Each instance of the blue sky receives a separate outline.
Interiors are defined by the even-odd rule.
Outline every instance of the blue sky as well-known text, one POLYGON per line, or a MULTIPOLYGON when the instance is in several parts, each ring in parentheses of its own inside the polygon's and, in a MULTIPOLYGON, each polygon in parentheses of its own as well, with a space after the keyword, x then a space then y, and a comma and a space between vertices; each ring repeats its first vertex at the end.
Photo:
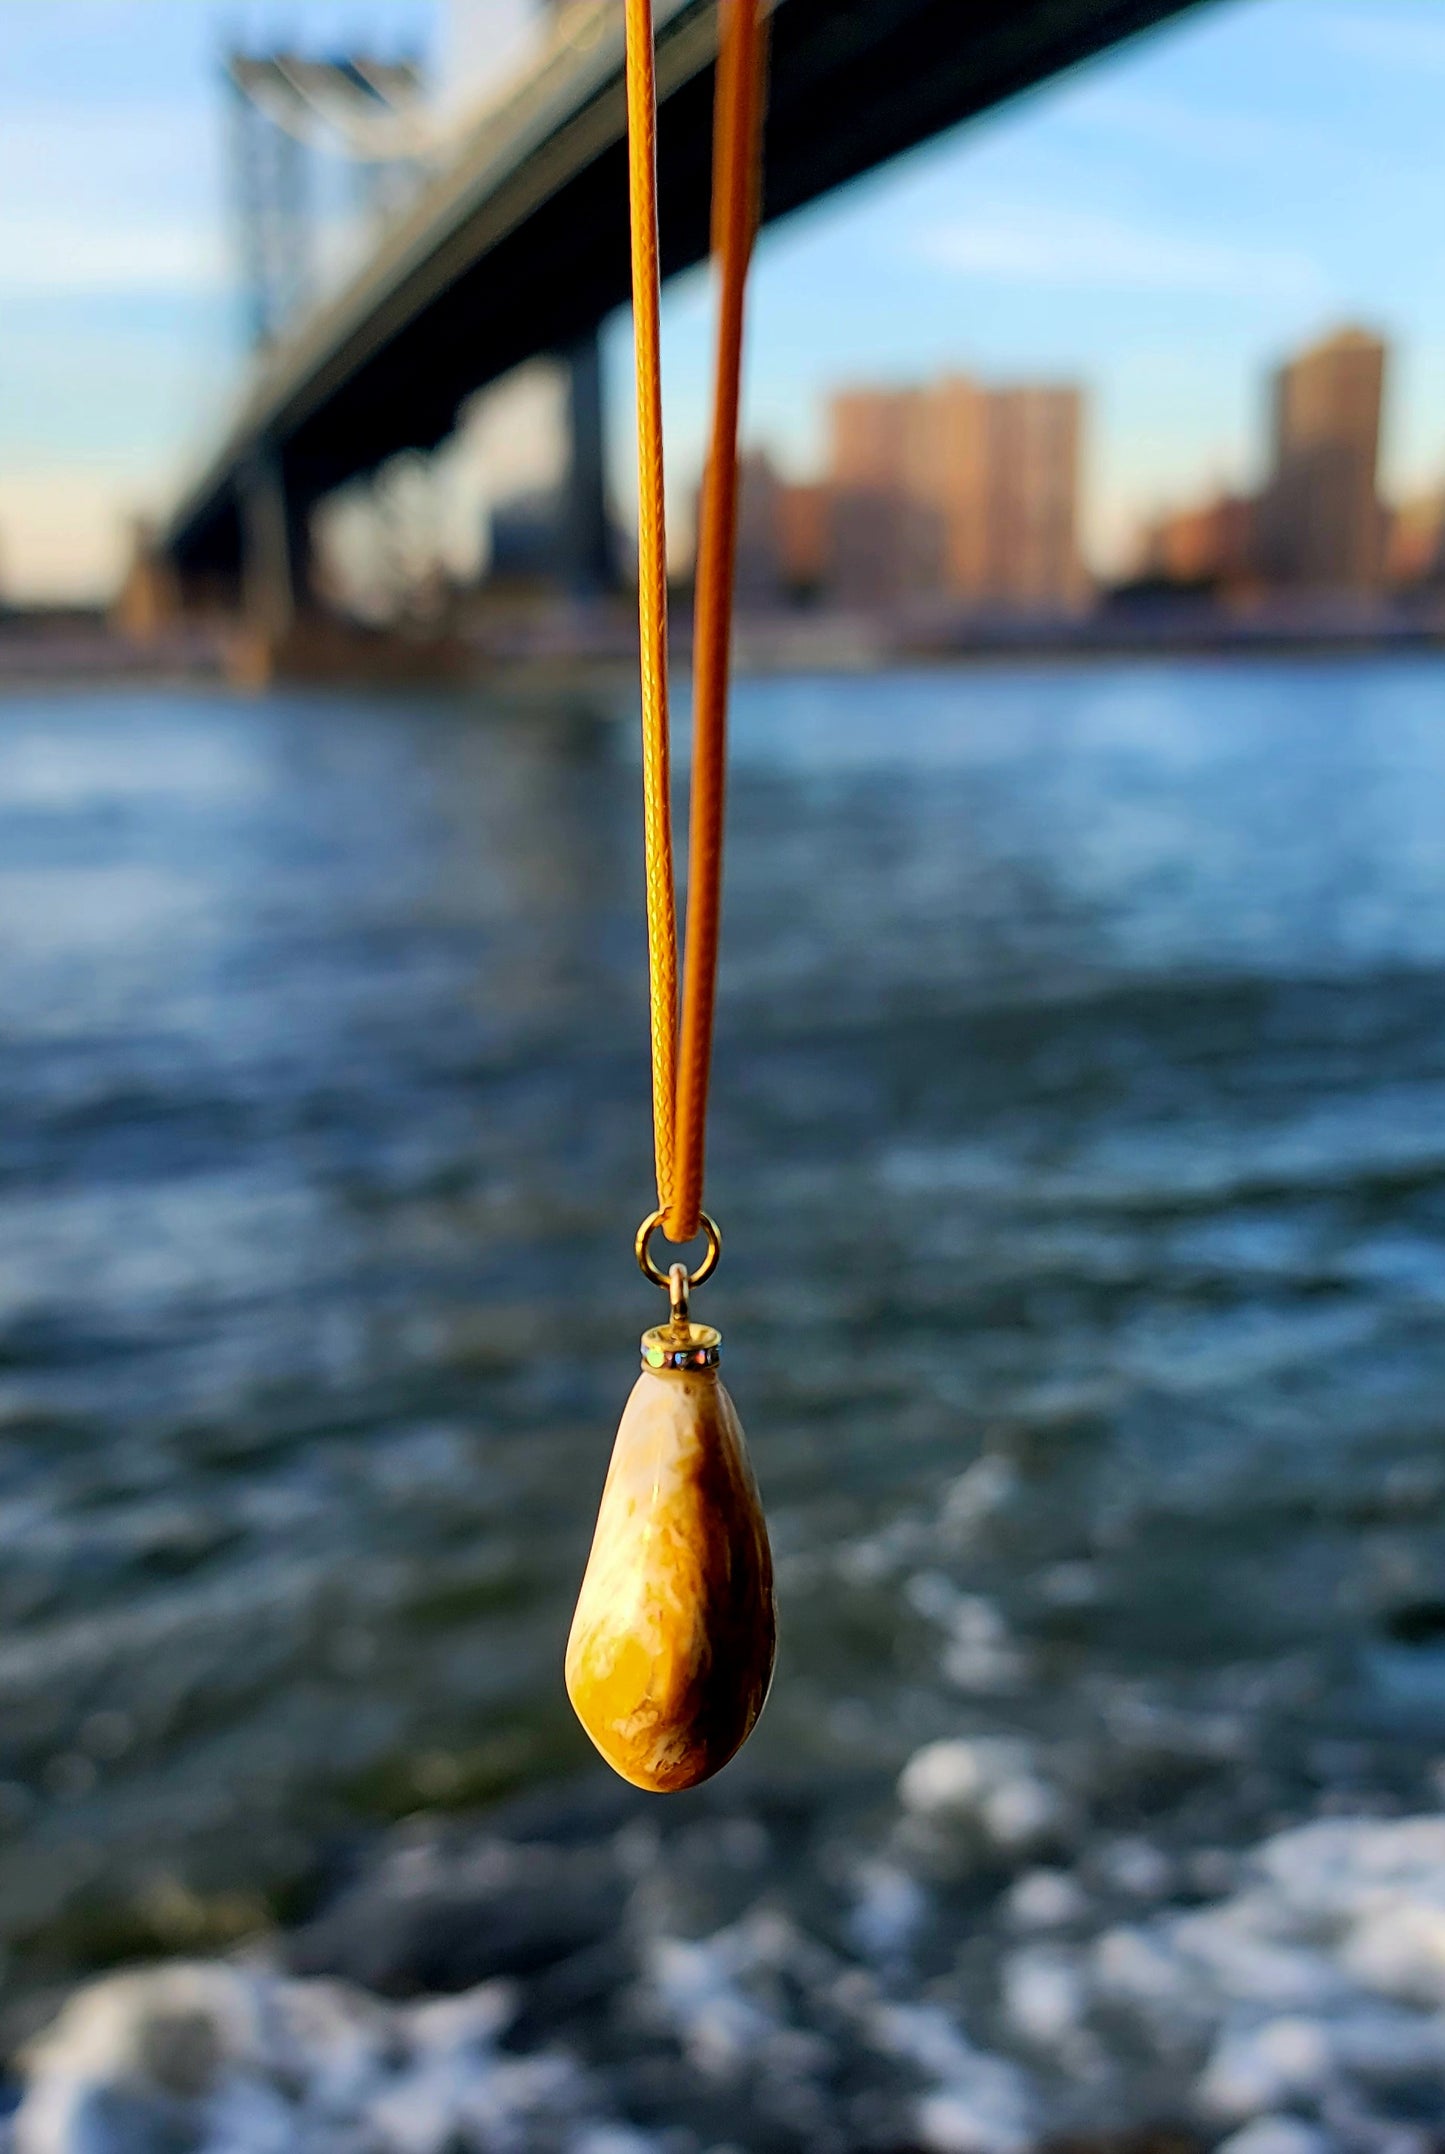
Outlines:
MULTIPOLYGON (((910 379, 950 366, 994 376, 1080 377, 1091 391, 1087 531, 1096 558, 1117 561, 1143 513, 1217 480, 1250 480, 1261 457, 1264 370, 1291 347, 1346 317, 1379 325, 1393 342, 1386 482, 1402 493, 1445 481, 1445 12, 1442 0, 1225 0, 848 189, 764 236, 755 273, 747 427, 802 473, 818 455, 821 394, 839 379, 910 379)), ((226 38, 435 49, 439 10, 423 0, 0 0, 0 576, 12 591, 94 590, 112 573, 124 514, 163 502, 222 415, 242 361, 222 184, 217 56, 226 38)), ((666 391, 679 485, 691 478, 706 394, 707 281, 695 274, 668 294, 666 391)), ((622 321, 609 332, 614 397, 625 422, 627 333, 622 321)))

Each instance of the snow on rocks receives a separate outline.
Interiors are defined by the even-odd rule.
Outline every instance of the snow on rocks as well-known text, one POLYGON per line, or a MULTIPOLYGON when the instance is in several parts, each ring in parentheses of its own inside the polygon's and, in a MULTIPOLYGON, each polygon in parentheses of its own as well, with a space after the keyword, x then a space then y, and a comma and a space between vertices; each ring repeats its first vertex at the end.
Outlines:
POLYGON ((933 2082, 914 2104, 915 2128, 923 2145, 939 2154, 1021 2154, 1037 2142, 1038 2113, 1029 2076, 1015 2063, 975 2048, 943 2009, 934 2005, 879 2003, 868 2013, 866 2024, 874 2046, 907 2060, 933 2082))
POLYGON ((659 2017, 677 2035, 686 2054, 707 2077, 726 2080, 763 2061, 780 2030, 778 2019, 755 1990, 753 1980, 778 1953, 777 1920, 767 1925, 743 1924, 695 1941, 665 1936, 652 1940, 647 1957, 651 1997, 659 2017))
POLYGON ((944 1637, 941 1665, 945 1678, 956 1690, 979 1695, 1008 1695, 1026 1687, 1031 1671, 1030 1655, 1011 1635, 1000 1609, 984 1596, 962 1592, 940 1571, 923 1571, 910 1578, 906 1590, 909 1604, 918 1614, 940 1626, 944 1637))
POLYGON ((856 2071, 870 2055, 877 2068, 901 2067, 904 2084, 887 2101, 890 2137, 905 2116, 919 2145, 942 2154, 1021 2154, 1035 2142, 1036 2106, 1031 2078, 1024 2067, 976 2046, 953 2016, 937 2004, 899 2001, 868 1971, 836 1956, 783 1916, 760 1911, 738 1924, 698 1940, 660 1939, 652 1946, 647 1992, 655 2024, 670 2026, 696 2067, 751 2100, 759 2128, 767 2132, 786 2121, 808 2146, 838 2144, 840 2121, 827 2090, 843 2053, 856 2071), (799 2023, 799 2002, 826 2031, 799 2023))
POLYGON ((546 2132, 602 2130, 611 2123, 581 2067, 558 2053, 509 2058, 497 2043, 513 2012, 508 1984, 491 1982, 459 1996, 391 2006, 339 1982, 296 1980, 228 1964, 179 1962, 102 1979, 76 1993, 26 2057, 26 2088, 13 2123, 13 2154, 150 2154, 181 2146, 198 2154, 279 2154, 364 2147, 371 2154, 436 2154, 461 2145, 520 2154, 546 2132))
POLYGON ((1016 2033, 1031 2045, 1056 2052, 1067 2047, 1082 2027, 1089 2001, 1077 1954, 1066 1948, 1037 1944, 1017 1950, 1004 1962, 1002 1988, 1006 2015, 1016 2033))
POLYGON ((1391 1821, 1333 1819, 1278 1834, 1258 1849, 1239 1892, 1204 1909, 1161 1913, 1148 1923, 1115 1930, 1098 1940, 1094 1952, 1094 1989, 1100 2001, 1129 2013, 1161 2051, 1203 2045, 1204 2058, 1193 2085, 1193 2105, 1201 2119, 1217 2127, 1287 2114, 1314 2126, 1339 2146, 1406 2154, 1436 2140, 1445 2107, 1445 1819, 1415 1818, 1391 1821))
POLYGON ((875 1858, 860 1865, 854 1878, 855 1902, 847 1925, 853 1942, 868 1962, 888 1966, 905 1961, 911 1944, 928 1917, 928 1900, 918 1880, 899 1864, 875 1858))
POLYGON ((1028 1744, 1014 1737, 938 1741, 916 1752, 899 1778, 900 1848, 936 1877, 980 1878, 1045 1850, 1075 1854, 1075 1867, 1024 1867, 1000 1895, 995 2022, 1048 2089, 1094 2082, 1128 2105, 1130 2084, 1168 2088, 1205 2135, 1223 2138, 1261 2127, 1235 2154, 1344 2154, 1424 2154, 1445 2127, 1445 1817, 1329 1819, 1279 1833, 1234 1862, 1235 1884, 1204 1905, 1170 1904, 1191 1867, 1139 1838, 1090 1841, 1028 1744), (1152 1911, 1117 1920, 1121 1900, 1153 1900, 1152 1911), (1112 1903, 1117 1919, 1101 1928, 1099 1909, 1112 1903))
POLYGON ((916 1843, 979 1861, 1017 1860, 1049 1847, 1063 1836, 1069 1825, 1069 1807, 1060 1792, 1037 1771, 1028 1744, 1009 1737, 954 1738, 929 1744, 914 1754, 901 1773, 897 1788, 906 1823, 916 1843))
POLYGON ((563 1845, 550 1872, 544 1842, 510 1853, 460 1837, 437 1853, 404 1848, 338 1900, 336 1916, 275 1945, 278 1962, 177 1963, 102 1979, 75 1993, 23 2061, 23 2093, 4 2154, 536 2154, 697 2154, 721 2142, 797 2154, 910 2146, 936 2154, 1033 2154, 1050 2140, 1176 2124, 1222 2154, 1436 2154, 1445 2140, 1445 1817, 1330 1819, 1280 1833, 1222 1863, 1090 1828, 1037 1747, 1018 1737, 935 1741, 916 1752, 900 1776, 895 1829, 882 1846, 835 1847, 811 1880, 818 1919, 806 1923, 758 1867, 745 1818, 697 1819, 673 1839, 653 1827, 563 1845), (398 1995, 402 1978, 430 1966, 509 1969, 455 1984, 455 1994, 398 1995), (1214 1898, 1180 1905, 1206 1874, 1220 1881, 1214 1898), (297 1970, 326 1952, 331 1972, 297 1970))
POLYGON ((1009 1889, 1004 1904, 1004 1912, 1010 1924, 1019 1930, 1036 1931, 1066 1927, 1079 1921, 1087 1911, 1088 1899, 1077 1880, 1067 1871, 1055 1867, 1041 1866, 1024 1871, 1009 1889))

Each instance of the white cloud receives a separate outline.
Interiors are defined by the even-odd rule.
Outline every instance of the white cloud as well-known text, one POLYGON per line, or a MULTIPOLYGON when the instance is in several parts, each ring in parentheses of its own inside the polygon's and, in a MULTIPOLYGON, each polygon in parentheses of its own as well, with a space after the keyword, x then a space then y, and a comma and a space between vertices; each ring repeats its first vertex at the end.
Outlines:
POLYGON ((1000 283, 1243 297, 1269 296, 1305 300, 1324 296, 1325 283, 1316 265, 1301 252, 1183 234, 1065 205, 993 204, 921 233, 915 241, 915 254, 936 267, 1000 283))
POLYGON ((98 195, 108 184, 132 192, 137 186, 164 187, 180 175, 220 173, 222 136, 219 102, 202 96, 182 103, 137 98, 100 106, 79 96, 75 98, 18 98, 8 91, 0 97, 0 154, 8 178, 23 170, 41 173, 47 181, 98 195))
POLYGON ((219 239, 198 225, 158 222, 102 223, 65 214, 0 214, 0 293, 16 297, 122 294, 192 293, 219 290, 227 281, 227 269, 219 239))
POLYGON ((163 293, 215 288, 223 276, 226 238, 218 194, 215 125, 203 129, 196 113, 155 105, 96 111, 41 103, 27 108, 8 102, 0 106, 0 290, 8 296, 163 293))
MULTIPOLYGON (((0 212, 0 294, 27 297, 87 295, 207 296, 234 288, 236 271, 230 237, 217 218, 198 222, 120 214, 103 220, 63 211, 0 212)), ((370 245, 367 230, 360 218, 343 216, 315 219, 310 233, 319 289, 335 288, 355 267, 370 245)))

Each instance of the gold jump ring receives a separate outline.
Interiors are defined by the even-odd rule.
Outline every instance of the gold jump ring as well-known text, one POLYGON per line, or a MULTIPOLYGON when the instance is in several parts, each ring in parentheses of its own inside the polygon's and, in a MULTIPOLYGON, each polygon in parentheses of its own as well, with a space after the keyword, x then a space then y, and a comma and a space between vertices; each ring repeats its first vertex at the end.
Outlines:
MULTIPOLYGON (((648 1215, 641 1223, 635 1239, 635 1253, 639 1268, 648 1280, 665 1290, 670 1288, 669 1274, 658 1268, 650 1253, 650 1240, 666 1218, 665 1209, 659 1208, 648 1215)), ((705 1213, 699 1213, 700 1229, 706 1238, 707 1248, 697 1269, 689 1274, 687 1282, 690 1289, 698 1287, 711 1277, 716 1268, 722 1245, 721 1233, 715 1222, 705 1213)))

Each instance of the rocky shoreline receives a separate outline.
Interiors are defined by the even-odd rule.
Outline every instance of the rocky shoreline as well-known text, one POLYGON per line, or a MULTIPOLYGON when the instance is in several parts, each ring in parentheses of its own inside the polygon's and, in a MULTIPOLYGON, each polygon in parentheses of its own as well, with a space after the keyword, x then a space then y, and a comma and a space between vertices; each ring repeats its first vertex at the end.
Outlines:
POLYGON ((533 1798, 474 1823, 420 1817, 393 1834, 298 1930, 223 1959, 177 1961, 110 1974, 76 1990, 18 2060, 17 2105, 6 2129, 6 2154, 304 2154, 365 2148, 377 2154, 692 2154, 743 2147, 764 2154, 1018 2154, 1063 2144, 1225 2147, 1244 2154, 1433 2154, 1445 2119, 1445 1815, 1325 1816, 1270 1835, 1242 1853, 1106 1832, 1042 1751, 1019 1738, 987 1737, 926 1745, 905 1766, 870 1854, 788 1791, 722 1793, 642 1812, 604 1788, 533 1798))

